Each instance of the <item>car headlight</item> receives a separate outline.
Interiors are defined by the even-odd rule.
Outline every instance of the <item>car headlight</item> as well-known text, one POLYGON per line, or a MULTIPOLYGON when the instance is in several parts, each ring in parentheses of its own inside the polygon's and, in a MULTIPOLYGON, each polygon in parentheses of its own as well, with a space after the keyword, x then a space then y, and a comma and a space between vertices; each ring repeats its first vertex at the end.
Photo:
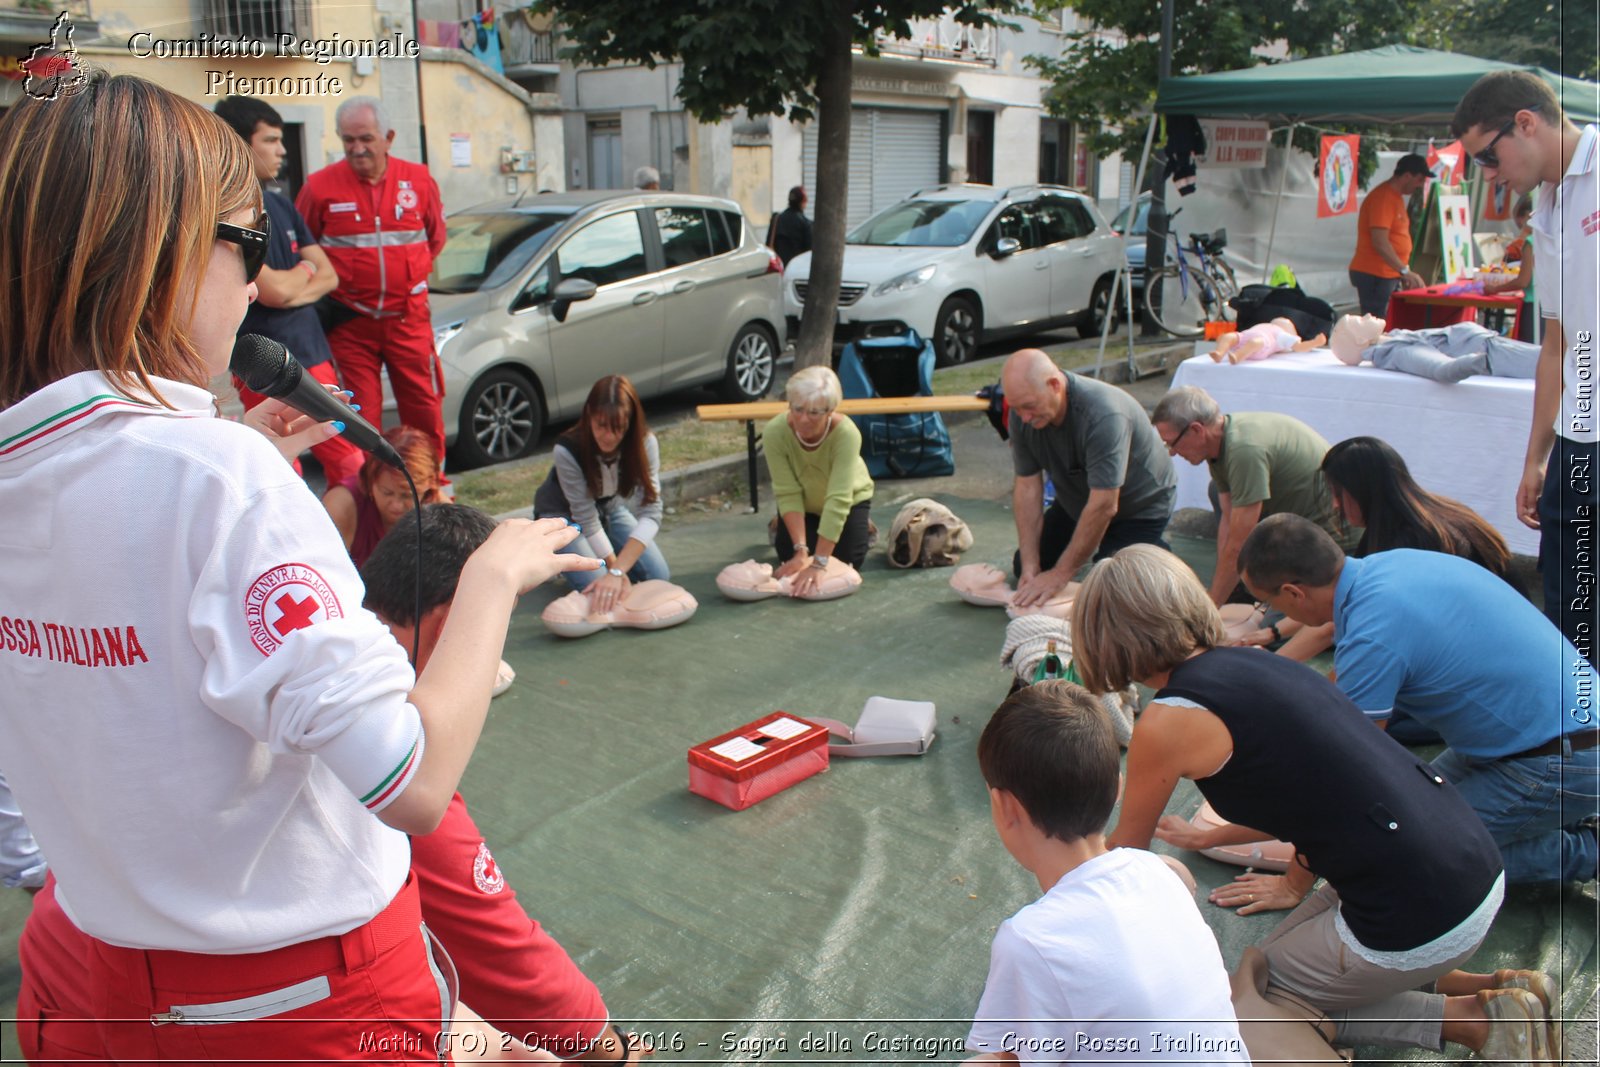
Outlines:
POLYGON ((937 266, 931 264, 901 275, 883 283, 874 290, 874 296, 882 296, 895 292, 905 292, 927 284, 937 273, 937 266))
POLYGON ((463 330, 465 325, 465 321, 434 328, 434 345, 436 353, 442 353, 447 342, 463 330))

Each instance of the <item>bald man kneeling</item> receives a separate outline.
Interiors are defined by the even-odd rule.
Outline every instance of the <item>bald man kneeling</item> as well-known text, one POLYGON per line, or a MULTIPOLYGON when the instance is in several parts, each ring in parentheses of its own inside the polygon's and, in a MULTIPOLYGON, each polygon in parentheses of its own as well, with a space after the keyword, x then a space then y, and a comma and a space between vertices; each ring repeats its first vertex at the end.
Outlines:
POLYGON ((1162 536, 1173 511, 1176 480, 1169 453, 1139 403, 1118 387, 1060 369, 1043 350, 1025 349, 1014 353, 1003 366, 1002 383, 1010 409, 1010 442, 1015 476, 1013 500, 1019 547, 1013 566, 1019 583, 1013 603, 1021 607, 1045 603, 1087 563, 1135 542, 1168 547, 1162 536), (1057 497, 1047 510, 1043 505, 1043 474, 1049 474, 1057 497))

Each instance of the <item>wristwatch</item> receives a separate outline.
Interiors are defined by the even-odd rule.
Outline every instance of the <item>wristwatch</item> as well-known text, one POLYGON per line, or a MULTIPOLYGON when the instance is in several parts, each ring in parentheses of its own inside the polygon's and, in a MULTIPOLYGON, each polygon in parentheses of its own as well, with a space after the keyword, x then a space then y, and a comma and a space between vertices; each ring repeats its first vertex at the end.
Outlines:
POLYGON ((825 569, 831 561, 831 557, 824 555, 815 555, 813 559, 811 566, 816 569, 825 569))
POLYGON ((618 568, 614 567, 606 567, 606 573, 611 576, 621 577, 625 577, 625 572, 618 568))

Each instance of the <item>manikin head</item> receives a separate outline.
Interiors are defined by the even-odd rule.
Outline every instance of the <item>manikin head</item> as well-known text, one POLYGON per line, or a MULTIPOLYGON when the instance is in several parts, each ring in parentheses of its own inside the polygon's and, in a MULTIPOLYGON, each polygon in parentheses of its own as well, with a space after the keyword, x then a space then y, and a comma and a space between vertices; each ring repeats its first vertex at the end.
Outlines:
POLYGON ((1351 366, 1357 365, 1362 361, 1365 350, 1380 340, 1386 324, 1385 320, 1371 314, 1347 315, 1341 317, 1335 325, 1329 340, 1329 346, 1340 361, 1351 366))

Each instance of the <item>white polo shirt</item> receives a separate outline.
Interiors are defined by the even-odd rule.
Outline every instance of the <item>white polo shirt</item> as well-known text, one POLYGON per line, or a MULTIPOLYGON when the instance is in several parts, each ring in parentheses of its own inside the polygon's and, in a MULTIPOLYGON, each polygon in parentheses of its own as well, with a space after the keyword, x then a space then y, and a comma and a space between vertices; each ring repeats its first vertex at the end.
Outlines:
POLYGON ((1559 435, 1575 442, 1600 441, 1600 369, 1595 346, 1600 327, 1600 185, 1597 181, 1597 156, 1600 146, 1595 125, 1585 126, 1568 169, 1559 184, 1547 183, 1540 187, 1537 208, 1529 221, 1535 237, 1538 295, 1543 317, 1561 321, 1567 347, 1564 362, 1561 407, 1555 429, 1559 435))
POLYGON ((8 781, 58 880, 60 903, 80 929, 122 946, 214 953, 257 952, 352 929, 381 912, 404 882, 409 864, 408 839, 373 816, 410 781, 422 750, 421 718, 407 700, 415 678, 404 653, 383 624, 362 608, 363 585, 319 502, 264 438, 247 427, 215 418, 213 397, 203 389, 158 379, 155 386, 177 411, 123 397, 97 372, 60 380, 0 412, 0 746, 8 781))

